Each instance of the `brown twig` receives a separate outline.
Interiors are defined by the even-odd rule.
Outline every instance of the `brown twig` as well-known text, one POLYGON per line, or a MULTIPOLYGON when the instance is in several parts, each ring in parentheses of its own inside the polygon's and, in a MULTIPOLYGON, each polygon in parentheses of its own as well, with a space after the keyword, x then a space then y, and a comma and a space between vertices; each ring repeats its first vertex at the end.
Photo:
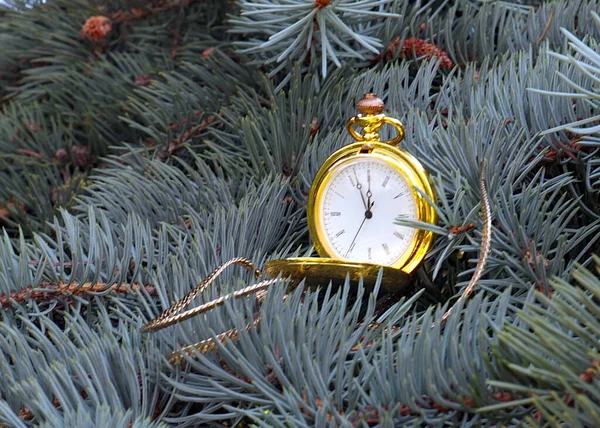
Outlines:
MULTIPOLYGON (((163 147, 159 152, 158 159, 163 161, 167 159, 180 147, 186 142, 198 136, 209 126, 216 120, 215 115, 209 115, 198 124, 190 127, 189 129, 184 131, 181 136, 173 138, 170 142, 168 146, 163 147)), ((175 129, 181 124, 171 124, 170 129, 175 129)))
MULTIPOLYGON (((442 69, 452 69, 455 65, 449 55, 443 50, 437 46, 424 40, 416 38, 410 38, 403 40, 397 35, 388 45, 383 59, 388 61, 395 58, 399 55, 405 58, 416 58, 425 57, 432 59, 438 60, 442 69)), ((378 61, 382 59, 379 55, 374 61, 378 61)))
POLYGON ((464 226, 451 226, 448 230, 448 235, 457 235, 469 232, 470 231, 476 227, 474 224, 470 223, 463 227, 464 226))
MULTIPOLYGON (((160 0, 156 1, 152 1, 144 8, 133 8, 129 10, 121 11, 117 11, 110 14, 111 20, 118 22, 129 22, 144 19, 149 17, 156 13, 163 12, 178 6, 188 7, 196 3, 199 3, 203 0, 160 0)), ((104 13, 104 8, 100 7, 99 9, 104 13)))
POLYGON ((34 151, 22 148, 20 148, 16 150, 22 154, 33 157, 39 160, 44 160, 44 158, 40 153, 34 152, 34 151))
POLYGON ((0 308, 5 309, 10 307, 15 303, 20 304, 29 301, 35 301, 39 302, 52 301, 62 296, 77 295, 110 291, 114 292, 135 293, 143 287, 146 291, 152 295, 156 295, 156 289, 151 285, 143 285, 138 283, 128 284, 121 283, 108 286, 106 283, 70 283, 44 281, 37 287, 27 287, 19 291, 15 291, 0 296, 0 308))

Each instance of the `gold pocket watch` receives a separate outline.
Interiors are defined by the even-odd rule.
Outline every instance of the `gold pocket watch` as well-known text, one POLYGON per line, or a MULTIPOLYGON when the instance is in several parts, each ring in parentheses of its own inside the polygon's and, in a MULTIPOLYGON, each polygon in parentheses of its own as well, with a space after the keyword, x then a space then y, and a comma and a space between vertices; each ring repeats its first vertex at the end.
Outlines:
POLYGON ((295 281, 305 280, 310 284, 343 281, 348 274, 353 282, 362 277, 366 285, 374 283, 383 268, 382 290, 395 293, 404 288, 410 275, 420 264, 432 246, 434 238, 431 232, 395 224, 398 219, 413 219, 434 224, 438 220, 435 211, 422 195, 427 195, 433 202, 435 194, 429 177, 420 162, 411 155, 395 146, 404 138, 404 128, 401 122, 383 114, 384 102, 369 92, 356 104, 360 114, 349 119, 346 128, 355 141, 332 154, 323 164, 316 175, 309 192, 307 212, 309 232, 319 257, 290 258, 271 261, 265 264, 264 269, 272 278, 280 274, 295 281), (379 129, 386 124, 395 128, 397 135, 390 140, 380 141, 379 129), (362 129, 362 133, 356 132, 354 125, 362 129))
MULTIPOLYGON (((437 220, 436 212, 423 195, 434 201, 435 195, 429 177, 420 163, 413 156, 395 146, 404 138, 404 127, 399 121, 383 114, 384 103, 373 94, 368 94, 356 104, 360 113, 347 121, 347 130, 356 141, 337 151, 326 160, 317 173, 310 190, 307 210, 309 233, 320 257, 288 258, 267 262, 262 271, 246 258, 231 259, 218 267, 184 297, 155 318, 144 325, 142 331, 156 331, 223 305, 229 299, 252 295, 262 302, 268 289, 278 282, 277 275, 291 279, 292 285, 304 280, 308 286, 327 285, 330 281, 339 284, 349 277, 352 282, 361 279, 368 286, 375 284, 382 269, 381 290, 394 293, 402 291, 409 282, 410 275, 421 263, 433 244, 433 233, 396 224, 398 218, 414 219, 435 224, 437 220), (184 311, 194 298, 208 288, 226 268, 233 265, 239 265, 254 271, 256 279, 266 275, 260 282, 215 299, 198 307, 184 311), (386 124, 395 128, 397 135, 392 140, 380 141, 379 129, 386 124), (362 128, 362 133, 355 131, 354 126, 362 128)), ((207 353, 217 349, 217 342, 236 341, 239 331, 233 329, 192 345, 186 346, 168 356, 172 363, 180 363, 186 354, 191 355, 196 351, 207 353)), ((252 325, 257 326, 260 320, 257 315, 252 325)))

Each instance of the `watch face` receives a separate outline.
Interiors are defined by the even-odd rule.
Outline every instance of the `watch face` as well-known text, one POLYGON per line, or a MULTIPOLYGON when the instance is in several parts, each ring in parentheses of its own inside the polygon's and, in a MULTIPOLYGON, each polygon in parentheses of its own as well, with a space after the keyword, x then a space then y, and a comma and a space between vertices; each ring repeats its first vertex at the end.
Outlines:
POLYGON ((317 208, 322 224, 326 246, 335 253, 330 256, 347 260, 385 265, 391 265, 402 257, 410 248, 416 233, 415 229, 394 224, 397 218, 407 218, 418 219, 418 210, 412 188, 398 169, 394 165, 374 156, 355 157, 351 162, 346 162, 334 169, 326 183, 317 208))

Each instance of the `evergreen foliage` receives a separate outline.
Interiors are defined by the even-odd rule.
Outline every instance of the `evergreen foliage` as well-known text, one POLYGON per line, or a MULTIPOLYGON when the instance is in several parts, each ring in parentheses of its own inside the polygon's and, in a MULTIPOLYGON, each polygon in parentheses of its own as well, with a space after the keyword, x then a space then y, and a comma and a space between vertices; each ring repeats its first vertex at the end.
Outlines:
MULTIPOLYGON (((600 20, 597 0, 507 1, 459 0, 307 0, 222 2, 210 0, 12 0, 0 8, 0 351, 0 426, 256 426, 531 425, 594 426, 600 424, 600 278, 600 181, 600 20), (356 283, 311 290, 279 280, 260 305, 252 297, 227 302, 223 307, 150 335, 139 332, 142 325, 188 293, 222 261, 245 256, 260 266, 270 259, 313 254, 307 230, 306 195, 317 169, 330 154, 350 141, 343 127, 359 97, 372 90, 385 100, 389 113, 407 126, 403 147, 420 159, 433 178, 438 199, 433 202, 440 219, 437 226, 404 221, 437 233, 436 245, 415 277, 409 295, 390 296, 356 283), (483 227, 478 179, 485 158, 485 178, 493 220, 491 253, 473 299, 459 302, 444 325, 441 319, 467 285, 480 255, 483 227), (183 345, 209 339, 232 328, 240 328, 239 342, 222 344, 212 354, 188 356, 180 366, 171 365, 165 356, 183 345), (261 325, 244 328, 259 313, 261 325)), ((254 283, 252 275, 237 268, 226 271, 193 305, 254 283)))

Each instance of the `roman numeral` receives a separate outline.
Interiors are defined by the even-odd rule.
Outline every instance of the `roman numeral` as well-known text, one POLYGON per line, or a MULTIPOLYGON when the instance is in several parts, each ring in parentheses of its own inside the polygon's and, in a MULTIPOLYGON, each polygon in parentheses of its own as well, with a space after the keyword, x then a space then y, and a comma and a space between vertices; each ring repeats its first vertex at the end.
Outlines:
POLYGON ((404 192, 400 192, 399 194, 394 197, 394 199, 398 199, 397 198, 402 196, 406 193, 404 192))
POLYGON ((389 181, 390 177, 388 176, 386 176, 382 184, 382 187, 384 187, 384 189, 389 181))
POLYGON ((345 199, 343 195, 336 191, 333 192, 335 193, 343 199, 345 199))
POLYGON ((398 216, 398 218, 407 219, 409 218, 409 214, 398 214, 397 218, 398 216))
POLYGON ((393 233, 394 235, 395 236, 402 240, 404 239, 404 235, 403 235, 397 231, 396 231, 393 233))
POLYGON ((388 245, 385 243, 383 243, 382 246, 387 256, 388 254, 389 256, 390 252, 388 245))
POLYGON ((342 235, 344 232, 345 234, 345 229, 343 229, 337 233, 336 234, 335 236, 338 237, 342 235))
POLYGON ((330 212, 329 215, 332 216, 341 216, 341 212, 330 212))
POLYGON ((367 250, 368 256, 368 260, 371 261, 372 255, 372 251, 371 247, 368 247, 368 252, 367 250))

